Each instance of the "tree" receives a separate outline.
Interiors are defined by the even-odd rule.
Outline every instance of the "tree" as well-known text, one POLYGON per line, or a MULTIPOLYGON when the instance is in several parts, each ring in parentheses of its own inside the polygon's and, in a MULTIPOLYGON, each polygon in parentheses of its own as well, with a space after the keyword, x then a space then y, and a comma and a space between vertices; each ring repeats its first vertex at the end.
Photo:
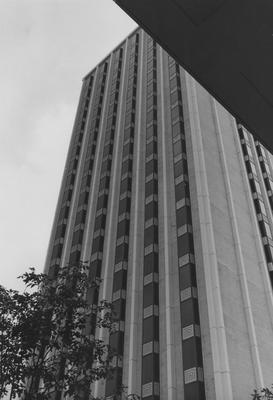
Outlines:
POLYGON ((273 384, 271 388, 267 388, 258 389, 260 390, 255 389, 252 395, 251 394, 253 400, 273 400, 273 384))
POLYGON ((54 277, 44 274, 38 274, 32 269, 20 277, 25 284, 26 289, 23 293, 13 290, 8 290, 0 286, 0 398, 9 392, 10 399, 23 394, 26 400, 35 400, 60 399, 62 393, 73 396, 74 400, 91 397, 90 384, 96 380, 107 377, 111 372, 111 360, 114 354, 107 344, 95 338, 94 333, 96 327, 101 327, 110 332, 113 326, 112 321, 112 305, 104 300, 97 305, 95 300, 100 282, 91 278, 92 274, 85 262, 75 266, 70 265, 57 271, 54 277))

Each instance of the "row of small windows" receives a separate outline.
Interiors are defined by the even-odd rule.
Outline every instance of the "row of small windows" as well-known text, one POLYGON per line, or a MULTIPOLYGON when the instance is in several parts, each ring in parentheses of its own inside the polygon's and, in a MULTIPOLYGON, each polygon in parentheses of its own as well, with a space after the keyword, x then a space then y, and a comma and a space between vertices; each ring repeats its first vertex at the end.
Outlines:
POLYGON ((84 83, 83 92, 80 105, 79 104, 78 122, 76 122, 76 134, 73 139, 73 143, 70 150, 68 158, 67 177, 64 190, 61 207, 58 219, 57 230, 56 228, 54 243, 60 242, 53 246, 50 265, 51 269, 49 273, 55 269, 60 263, 63 245, 59 240, 64 237, 66 232, 67 220, 69 213, 70 202, 72 197, 79 156, 81 148, 82 140, 86 122, 86 118, 89 106, 91 92, 93 84, 93 76, 90 76, 88 81, 84 83))
POLYGON ((112 293, 112 299, 114 311, 114 318, 119 324, 117 331, 111 334, 109 343, 118 356, 115 371, 112 378, 106 380, 106 396, 115 395, 118 389, 121 385, 122 377, 122 366, 121 361, 123 353, 124 341, 124 333, 122 328, 121 322, 125 320, 125 314, 127 279, 127 269, 129 245, 130 216, 131 202, 132 170, 133 165, 132 161, 134 146, 134 128, 136 100, 137 80, 138 44, 138 34, 131 45, 129 61, 129 75, 127 85, 127 90, 125 112, 124 131, 120 189, 120 196, 118 214, 118 219, 114 265, 114 269, 112 293))
MULTIPOLYGON (((238 124, 238 131, 241 143, 242 150, 245 160, 245 164, 248 175, 250 187, 253 197, 254 207, 257 215, 260 232, 262 239, 265 257, 267 261, 272 288, 273 286, 273 247, 272 234, 269 226, 268 219, 258 175, 257 169, 253 158, 252 149, 250 143, 250 137, 241 124, 238 124)), ((265 168, 266 162, 266 155, 260 144, 256 141, 256 149, 264 179, 265 186, 271 195, 271 187, 268 174, 270 174, 270 170, 265 168)), ((269 203, 273 205, 271 201, 271 196, 269 196, 269 203)))
MULTIPOLYGON (((170 98, 171 110, 172 131, 173 147, 173 165, 175 189, 176 213, 177 243, 177 252, 179 263, 179 287, 181 295, 180 309, 181 315, 183 365, 184 375, 190 368, 200 368, 202 371, 202 352, 200 335, 198 335, 200 328, 196 281, 196 273, 195 264, 187 261, 194 258, 194 245, 192 231, 192 220, 190 204, 190 197, 188 179, 188 170, 186 146, 183 122, 182 97, 180 81, 179 67, 170 56, 169 59, 170 98), (198 326, 198 330, 193 328, 198 326)), ((205 399, 204 385, 201 380, 195 379, 189 386, 185 379, 184 392, 185 400, 193 398, 202 400, 205 399)))
POLYGON ((91 119, 91 127, 89 135, 87 151, 85 161, 83 174, 81 182, 80 193, 78 201, 78 205, 71 246, 70 263, 79 261, 81 252, 81 249, 84 232, 86 215, 86 210, 82 208, 88 205, 89 197, 89 193, 91 181, 94 157, 95 157, 97 136, 101 118, 102 104, 104 96, 107 68, 107 64, 105 64, 100 67, 98 78, 99 86, 97 86, 97 91, 95 95, 91 119), (78 223, 80 218, 80 224, 78 223))
POLYGON ((159 297, 158 272, 158 185, 157 173, 158 171, 157 152, 157 70, 156 72, 157 58, 156 43, 150 38, 148 38, 147 45, 147 66, 146 115, 146 143, 145 184, 145 212, 144 216, 145 220, 144 235, 144 265, 143 296, 143 335, 142 339, 143 345, 142 370, 142 397, 146 399, 159 399, 159 356, 158 352, 159 346, 159 319, 158 315, 159 297), (156 345, 150 345, 156 342, 156 345))

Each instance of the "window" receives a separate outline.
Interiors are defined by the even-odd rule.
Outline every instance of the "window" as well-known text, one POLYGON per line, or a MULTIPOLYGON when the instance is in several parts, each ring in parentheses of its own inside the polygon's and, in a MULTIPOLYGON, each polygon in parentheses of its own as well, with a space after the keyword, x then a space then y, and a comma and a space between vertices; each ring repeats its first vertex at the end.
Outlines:
POLYGON ((152 317, 145 318, 143 321, 143 343, 147 343, 153 341, 158 341, 159 339, 159 330, 158 326, 159 324, 159 320, 157 316, 150 316, 152 317))
POLYGON ((115 272, 113 280, 113 292, 114 292, 121 289, 126 289, 127 277, 127 271, 123 269, 119 270, 121 271, 115 272))
POLYGON ((157 172, 157 160, 153 160, 155 159, 152 160, 147 163, 146 162, 145 171, 145 175, 148 176, 152 173, 155 172, 157 172))
POLYGON ((105 227, 106 219, 106 215, 101 215, 97 217, 96 216, 94 231, 96 231, 101 228, 104 229, 105 227))
POLYGON ((115 264, 116 264, 124 260, 127 260, 128 258, 128 244, 126 243, 124 243, 119 246, 116 247, 115 264))
POLYGON ((104 239, 103 236, 99 236, 93 240, 92 250, 92 254, 98 252, 102 252, 103 250, 104 239))
POLYGON ((158 215, 158 206, 157 202, 153 201, 145 205, 145 219, 146 221, 152 218, 156 218, 158 215))
POLYGON ((187 345, 183 346, 183 366, 184 370, 194 367, 202 365, 202 358, 201 343, 200 338, 196 337, 191 338, 187 340, 187 345))
POLYGON ((142 370, 142 384, 144 384, 155 381, 159 381, 159 355, 154 353, 152 353, 143 357, 142 370))
POLYGON ((176 142, 173 146, 173 152, 175 158, 177 155, 182 153, 182 145, 180 141, 176 142))
POLYGON ((178 257, 180 257, 184 255, 189 253, 193 253, 193 241, 192 234, 188 233, 186 233, 178 238, 177 243, 178 241, 178 257))
POLYGON ((119 215, 120 215, 126 212, 130 212, 130 208, 131 202, 130 198, 125 198, 121 200, 119 204, 119 215))
POLYGON ((199 325, 199 319, 198 304, 197 299, 193 298, 191 298, 181 303, 181 316, 182 326, 184 327, 195 323, 199 325))
POLYGON ((187 264, 179 269, 179 279, 180 289, 182 290, 189 287, 197 287, 195 269, 194 264, 187 264))
POLYGON ((107 207, 108 197, 107 195, 103 195, 99 197, 98 196, 97 206, 97 210, 102 209, 100 208, 105 208, 107 207))
POLYGON ((157 194, 158 186, 158 184, 156 179, 152 179, 152 180, 146 183, 145 186, 145 196, 147 197, 151 195, 152 194, 157 194))
POLYGON ((158 243, 158 227, 154 225, 153 225, 146 229, 145 228, 144 235, 144 246, 146 247, 151 244, 156 243, 158 243))
POLYGON ((110 177, 108 176, 106 176, 100 180, 99 191, 100 191, 105 188, 108 188, 109 186, 110 181, 110 177))
POLYGON ((76 231, 73 233, 72 244, 73 247, 75 244, 80 244, 82 243, 83 235, 83 230, 80 229, 76 231))
POLYGON ((177 87, 177 78, 175 75, 170 81, 170 89, 171 91, 177 87))
POLYGON ((122 193, 126 191, 131 191, 131 178, 126 178, 121 181, 120 189, 120 193, 122 193))
POLYGON ((158 272, 158 253, 156 253, 152 252, 144 257, 144 276, 154 272, 158 272))
POLYGON ((159 301, 158 287, 158 283, 152 282, 149 284, 144 286, 143 289, 143 308, 145 308, 149 306, 154 304, 158 305, 159 301))
POLYGON ((117 238, 124 236, 129 235, 130 221, 128 220, 124 220, 118 223, 117 232, 117 238))
POLYGON ((176 211, 177 225, 178 227, 182 226, 186 224, 191 224, 192 220, 191 219, 191 212, 189 207, 187 206, 185 206, 176 211))
POLYGON ((122 164, 121 175, 122 175, 128 171, 131 171, 132 169, 132 164, 133 164, 132 160, 129 159, 125 161, 122 164))
POLYGON ((149 143, 146 147, 146 157, 150 156, 150 155, 155 153, 156 155, 157 151, 157 142, 153 141, 149 143))
POLYGON ((183 182, 175 186, 175 198, 177 202, 183 198, 189 198, 189 190, 188 185, 187 185, 183 182))
POLYGON ((130 142, 124 146, 123 149, 123 158, 127 156, 128 154, 132 154, 133 152, 133 143, 130 142))
POLYGON ((57 228, 55 236, 56 239, 63 237, 64 237, 66 229, 66 225, 64 224, 60 225, 57 228))
POLYGON ((124 320, 125 318, 125 303, 124 299, 119 299, 117 300, 112 302, 113 310, 113 320, 116 321, 124 320))

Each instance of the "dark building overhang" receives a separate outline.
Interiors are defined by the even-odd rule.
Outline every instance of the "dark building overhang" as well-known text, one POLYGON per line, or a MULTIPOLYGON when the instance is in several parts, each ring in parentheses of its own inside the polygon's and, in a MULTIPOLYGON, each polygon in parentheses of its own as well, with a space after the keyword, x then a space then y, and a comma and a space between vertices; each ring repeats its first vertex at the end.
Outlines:
POLYGON ((144 29, 204 87, 273 153, 273 0, 114 0, 125 11, 144 29))

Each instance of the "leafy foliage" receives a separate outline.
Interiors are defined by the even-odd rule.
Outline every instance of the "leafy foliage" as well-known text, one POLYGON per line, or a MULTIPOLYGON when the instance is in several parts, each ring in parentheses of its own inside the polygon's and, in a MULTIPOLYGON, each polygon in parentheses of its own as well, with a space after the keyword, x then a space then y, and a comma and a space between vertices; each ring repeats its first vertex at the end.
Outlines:
POLYGON ((111 372, 111 360, 114 354, 108 345, 94 337, 95 327, 102 327, 110 332, 112 328, 112 307, 110 303, 104 301, 97 305, 92 304, 97 295, 100 282, 91 279, 89 269, 86 263, 81 263, 75 267, 70 265, 59 270, 55 277, 51 277, 45 274, 36 274, 33 268, 21 277, 27 289, 22 293, 14 290, 7 290, 0 285, 0 398, 10 391, 10 399, 23 394, 26 400, 36 400, 59 399, 62 393, 73 396, 74 400, 91 397, 90 385, 93 381, 107 377, 111 372))
POLYGON ((251 395, 253 400, 273 400, 273 386, 270 388, 266 388, 258 389, 260 390, 255 389, 253 394, 251 395))

